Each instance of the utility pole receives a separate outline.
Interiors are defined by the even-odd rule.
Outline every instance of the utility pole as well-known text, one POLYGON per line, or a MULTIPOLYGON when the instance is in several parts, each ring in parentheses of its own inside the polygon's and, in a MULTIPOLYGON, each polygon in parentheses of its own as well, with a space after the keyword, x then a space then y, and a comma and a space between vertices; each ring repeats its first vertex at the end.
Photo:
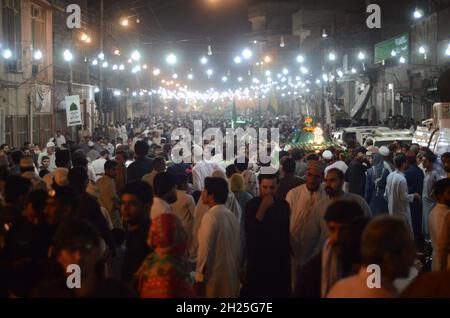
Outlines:
MULTIPOLYGON (((106 114, 104 105, 103 100, 104 96, 103 95, 103 68, 100 64, 99 71, 99 103, 98 108, 100 112, 100 124, 106 125, 106 114)), ((104 0, 101 0, 100 5, 100 53, 103 53, 104 47, 104 25, 103 21, 104 17, 104 0)))

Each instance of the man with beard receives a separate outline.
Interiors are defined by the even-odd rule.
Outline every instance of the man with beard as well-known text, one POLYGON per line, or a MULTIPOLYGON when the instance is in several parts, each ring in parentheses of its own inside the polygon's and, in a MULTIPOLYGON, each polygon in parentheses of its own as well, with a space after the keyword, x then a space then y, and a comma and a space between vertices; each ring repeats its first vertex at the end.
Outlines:
POLYGON ((317 208, 318 213, 316 213, 317 217, 316 222, 317 225, 320 229, 320 237, 318 249, 322 249, 326 239, 327 233, 327 227, 325 222, 324 217, 329 206, 333 203, 339 200, 343 200, 352 202, 356 202, 360 206, 364 213, 364 216, 369 217, 371 216, 371 212, 369 207, 365 201, 361 196, 351 193, 347 193, 343 191, 344 181, 344 173, 338 169, 335 168, 328 170, 328 171, 325 177, 325 191, 327 196, 318 203, 317 208))
POLYGON ((320 237, 320 228, 314 226, 316 221, 317 205, 326 195, 324 188, 321 186, 323 181, 323 168, 318 161, 309 161, 306 173, 306 184, 297 187, 289 191, 286 198, 291 210, 290 221, 290 226, 291 246, 293 255, 292 260, 292 269, 293 277, 292 281, 295 282, 295 275, 297 267, 303 265, 307 262, 318 252, 317 249, 320 237))
POLYGON ((447 175, 447 177, 450 177, 450 152, 445 152, 441 157, 441 159, 442 165, 447 175))
POLYGON ((151 220, 162 214, 167 213, 174 213, 170 205, 171 204, 177 201, 176 188, 176 177, 170 173, 164 172, 160 172, 155 176, 154 181, 154 196, 153 204, 150 211, 151 220))

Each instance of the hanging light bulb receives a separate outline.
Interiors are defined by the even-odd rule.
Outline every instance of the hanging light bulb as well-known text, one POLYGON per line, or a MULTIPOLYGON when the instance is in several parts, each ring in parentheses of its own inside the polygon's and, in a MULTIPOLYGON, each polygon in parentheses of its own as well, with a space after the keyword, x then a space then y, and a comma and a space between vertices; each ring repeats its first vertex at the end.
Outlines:
POLYGON ((212 54, 212 52, 211 45, 208 45, 208 56, 211 56, 212 54))
POLYGON ((284 36, 281 36, 280 43, 280 47, 282 48, 286 47, 285 46, 284 36))

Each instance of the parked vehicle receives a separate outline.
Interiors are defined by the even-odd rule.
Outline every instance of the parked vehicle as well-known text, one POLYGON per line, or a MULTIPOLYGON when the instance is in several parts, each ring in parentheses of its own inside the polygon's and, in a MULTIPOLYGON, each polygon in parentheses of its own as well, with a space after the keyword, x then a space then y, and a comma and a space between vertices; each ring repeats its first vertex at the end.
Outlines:
POLYGON ((424 125, 418 127, 414 134, 413 143, 417 143, 422 147, 427 147, 437 155, 440 157, 443 153, 450 151, 450 103, 436 103, 433 107, 433 118, 427 120, 422 123, 424 125))

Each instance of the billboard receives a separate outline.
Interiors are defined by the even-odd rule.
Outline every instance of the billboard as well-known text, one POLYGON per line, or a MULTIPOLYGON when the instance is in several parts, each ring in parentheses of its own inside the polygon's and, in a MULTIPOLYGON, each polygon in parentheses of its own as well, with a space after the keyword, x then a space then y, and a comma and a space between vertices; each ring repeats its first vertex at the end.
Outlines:
POLYGON ((408 61, 409 60, 410 42, 409 33, 405 33, 398 36, 384 41, 379 43, 375 44, 375 52, 374 63, 380 63, 384 60, 388 60, 394 58, 398 58, 402 56, 408 61), (393 52, 395 52, 394 57, 393 52))

